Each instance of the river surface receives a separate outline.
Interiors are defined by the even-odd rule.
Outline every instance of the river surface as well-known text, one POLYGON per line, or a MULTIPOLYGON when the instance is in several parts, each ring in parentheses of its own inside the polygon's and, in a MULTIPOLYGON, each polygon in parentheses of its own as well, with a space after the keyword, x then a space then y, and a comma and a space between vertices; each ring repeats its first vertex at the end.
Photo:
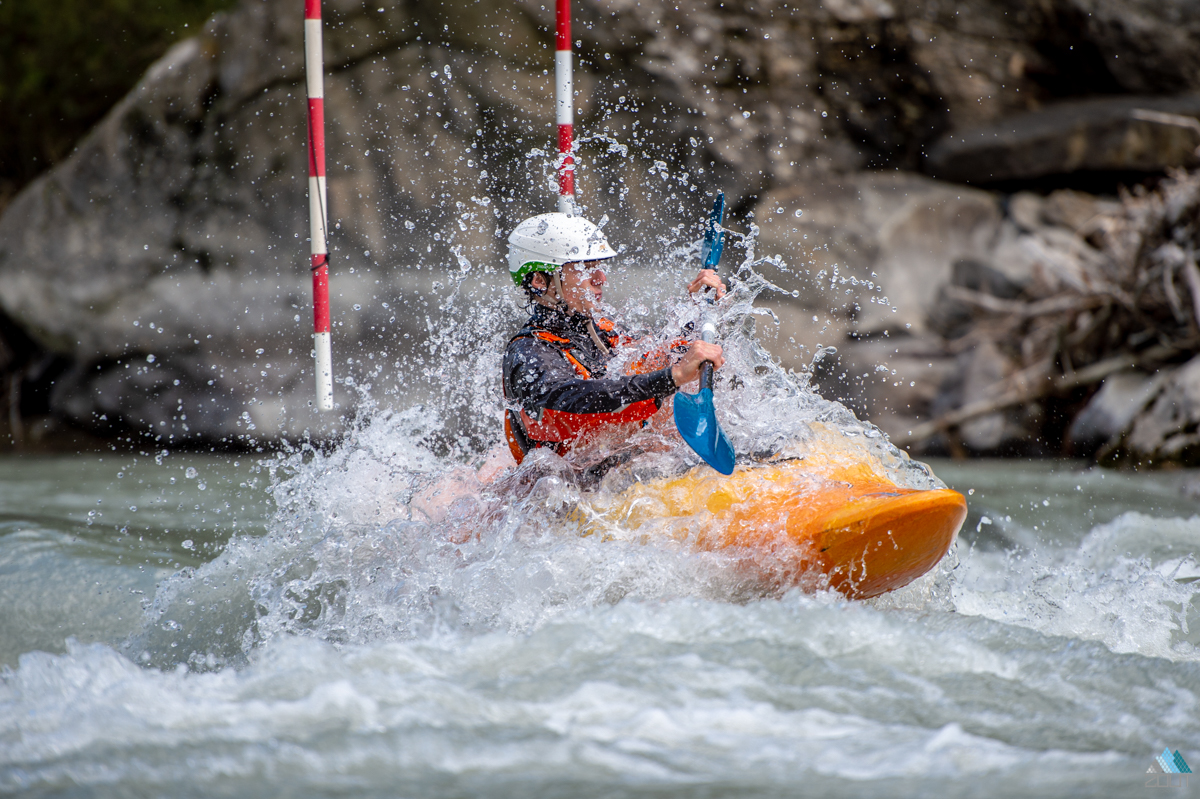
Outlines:
POLYGON ((1117 474, 1066 462, 933 462, 934 473, 969 496, 970 512, 957 546, 936 573, 908 588, 870 601, 847 601, 832 593, 735 596, 713 579, 714 563, 681 550, 555 533, 514 534, 481 550, 421 539, 432 528, 397 519, 396 455, 378 450, 393 432, 347 444, 338 453, 271 456, 128 455, 8 456, 0 470, 0 793, 39 796, 698 796, 1157 795, 1144 774, 1164 747, 1200 763, 1200 616, 1194 599, 1200 529, 1193 473, 1117 474))

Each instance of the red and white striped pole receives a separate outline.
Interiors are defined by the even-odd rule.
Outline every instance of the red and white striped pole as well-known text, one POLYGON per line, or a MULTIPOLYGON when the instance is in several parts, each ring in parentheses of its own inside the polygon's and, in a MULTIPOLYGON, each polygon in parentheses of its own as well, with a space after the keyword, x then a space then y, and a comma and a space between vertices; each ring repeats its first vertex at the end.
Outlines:
POLYGON ((570 0, 556 0, 556 47, 555 70, 556 94, 556 118, 560 159, 558 179, 559 187, 558 210, 563 213, 574 213, 575 167, 571 150, 573 138, 573 86, 570 11, 570 0))
POLYGON ((328 273, 327 217, 323 91, 323 57, 321 12, 320 0, 305 0, 305 56, 308 102, 309 179, 308 186, 310 217, 311 267, 313 284, 314 340, 317 406, 320 411, 333 410, 333 392, 328 273))

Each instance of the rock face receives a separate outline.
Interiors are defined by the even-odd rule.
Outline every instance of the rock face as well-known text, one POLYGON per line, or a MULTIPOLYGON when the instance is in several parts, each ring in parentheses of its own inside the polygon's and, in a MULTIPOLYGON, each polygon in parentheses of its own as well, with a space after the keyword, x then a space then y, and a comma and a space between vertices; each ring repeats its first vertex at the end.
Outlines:
POLYGON ((976 184, 1012 183, 1084 171, 1135 173, 1160 173, 1169 168, 1191 168, 1200 164, 1200 95, 1177 98, 1127 97, 1058 103, 1042 110, 1015 115, 988 126, 947 134, 931 147, 925 169, 939 179, 976 184))
MULTIPOLYGON (((760 226, 757 254, 781 254, 775 276, 799 295, 776 297, 780 341, 856 345, 843 352, 850 377, 888 361, 887 379, 850 379, 846 393, 897 431, 928 418, 946 395, 975 396, 960 375, 1009 373, 1014 366, 967 355, 943 337, 957 312, 945 285, 1002 298, 1007 286, 1078 283, 1092 198, 1007 198, 917 175, 935 142, 1087 94, 1182 95, 1200 91, 1200 11, 1184 0, 1130 3, 1113 0, 968 0, 954 5, 898 0, 779 2, 604 0, 575 8, 577 129, 581 135, 580 198, 591 216, 609 215, 634 273, 681 239, 715 188, 727 191, 736 227, 760 226)), ((0 219, 0 357, 0 364, 57 416, 103 432, 136 431, 165 442, 275 437, 325 429, 310 405, 302 27, 299 4, 246 0, 168 53, 62 164, 27 188, 0 219)), ((432 365, 417 360, 448 314, 464 314, 465 286, 483 296, 505 285, 499 243, 517 219, 547 209, 552 129, 552 6, 528 0, 448 5, 327 0, 325 38, 335 362, 350 385, 429 384, 432 365)), ((490 301, 477 350, 486 353, 505 337, 518 309, 490 301)), ((1017 435, 1025 418, 1007 412, 999 434, 979 421, 980 447, 1017 435)), ((481 374, 494 364, 464 351, 439 367, 481 374)), ((1154 118, 1135 121, 1178 138, 1176 151, 1187 149, 1191 129, 1154 118)), ((1136 100, 1137 107, 1182 117, 1179 107, 1136 100)), ((783 358, 806 363, 811 350, 783 349, 783 358)), ((338 388, 344 411, 354 404, 353 388, 338 388)))

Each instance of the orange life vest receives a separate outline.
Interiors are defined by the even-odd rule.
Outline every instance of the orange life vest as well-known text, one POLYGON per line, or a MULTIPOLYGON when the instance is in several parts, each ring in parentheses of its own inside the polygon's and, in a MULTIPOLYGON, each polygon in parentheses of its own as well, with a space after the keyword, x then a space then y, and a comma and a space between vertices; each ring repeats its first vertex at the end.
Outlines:
MULTIPOLYGON (((603 413, 574 413, 543 409, 535 417, 523 409, 506 411, 505 433, 514 458, 519 465, 527 453, 535 447, 548 447, 561 456, 595 432, 607 426, 644 422, 660 409, 659 402, 653 398, 630 404, 619 411, 603 413)), ((562 353, 582 379, 593 379, 591 373, 571 352, 574 346, 570 340, 543 330, 536 330, 516 336, 513 340, 530 336, 549 343, 562 353)), ((606 335, 612 347, 626 342, 612 332, 614 326, 607 320, 601 320, 597 325, 606 335)), ((649 358, 644 358, 634 366, 634 372, 640 372, 649 358)))

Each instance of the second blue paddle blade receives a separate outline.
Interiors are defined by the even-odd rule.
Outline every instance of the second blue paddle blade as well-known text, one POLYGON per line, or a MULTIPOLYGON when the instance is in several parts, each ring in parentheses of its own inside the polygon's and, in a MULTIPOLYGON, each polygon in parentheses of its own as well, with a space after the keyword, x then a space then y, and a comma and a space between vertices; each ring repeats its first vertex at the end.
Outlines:
POLYGON ((736 453, 716 420, 712 391, 708 388, 704 388, 694 395, 678 392, 674 399, 674 417, 677 428, 687 444, 707 463, 718 472, 727 475, 733 474, 736 453))

